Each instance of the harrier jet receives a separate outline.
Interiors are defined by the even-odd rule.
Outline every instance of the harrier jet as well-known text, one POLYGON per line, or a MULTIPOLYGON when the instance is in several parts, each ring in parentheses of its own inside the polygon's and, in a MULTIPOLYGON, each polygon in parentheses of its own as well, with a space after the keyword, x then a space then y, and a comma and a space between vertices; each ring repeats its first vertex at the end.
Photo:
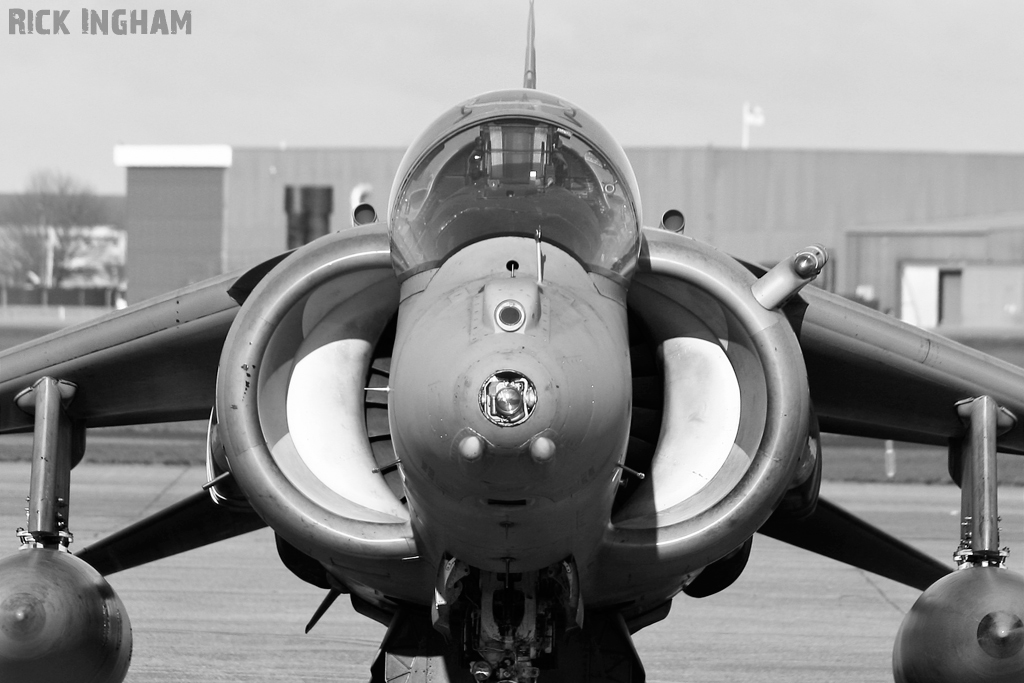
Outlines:
POLYGON ((643 682, 644 678, 630 635, 663 619, 679 592, 700 598, 728 588, 745 568, 753 535, 759 532, 926 591, 904 621, 893 652, 897 682, 1021 681, 1024 676, 1024 579, 1006 569, 998 538, 995 452, 1024 454, 1024 371, 808 285, 826 265, 827 253, 811 245, 765 271, 681 234, 678 213, 645 228, 636 178, 621 147, 596 120, 576 105, 537 90, 531 37, 523 87, 477 96, 448 110, 414 142, 400 164, 384 217, 339 231, 244 272, 221 276, 0 354, 0 432, 35 431, 29 511, 21 549, 0 561, 0 680, 121 682, 131 657, 131 629, 123 605, 103 576, 266 526, 275 531, 281 560, 296 576, 327 591, 314 621, 343 593, 362 615, 389 626, 370 674, 372 682, 643 682), (963 487, 963 523, 955 571, 819 497, 822 432, 948 445, 951 476, 963 487), (208 484, 194 495, 74 554, 70 553, 69 472, 82 459, 88 428, 208 418, 208 484))

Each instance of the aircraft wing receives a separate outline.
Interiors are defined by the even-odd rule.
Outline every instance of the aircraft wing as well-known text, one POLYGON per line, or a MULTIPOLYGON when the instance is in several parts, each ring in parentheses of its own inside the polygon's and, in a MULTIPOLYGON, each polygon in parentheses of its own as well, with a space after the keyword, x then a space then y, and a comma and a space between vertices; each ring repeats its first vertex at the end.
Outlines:
MULTIPOLYGON (((34 417, 16 406, 15 396, 45 375, 72 382, 80 388, 66 410, 71 418, 92 427, 207 419, 215 402, 216 378, 223 342, 245 296, 266 273, 285 255, 279 256, 244 272, 220 276, 64 330, 0 353, 0 433, 32 430, 34 417)), ((266 525, 254 513, 217 506, 206 491, 201 491, 77 553, 104 575, 255 530, 266 525)))
POLYGON ((45 375, 76 383, 80 389, 68 409, 69 415, 89 427, 109 426, 208 418, 215 401, 215 382, 221 347, 239 306, 227 293, 240 274, 233 273, 115 312, 0 353, 0 433, 32 430, 33 418, 15 406, 15 395, 45 375))
MULTIPOLYGON (((1019 418, 1024 416, 1024 370, 953 341, 912 326, 819 289, 808 287, 786 308, 804 353, 813 404, 823 432, 889 439, 945 446, 950 438, 964 435, 964 428, 955 409, 956 401, 988 394, 1019 418)), ((999 438, 1000 451, 1024 454, 1024 421, 1019 420, 1010 431, 999 438)))
POLYGON ((254 513, 236 510, 215 504, 208 492, 200 490, 187 498, 124 529, 118 531, 75 553, 104 576, 263 528, 267 525, 254 513))
POLYGON ((67 411, 72 419, 83 421, 85 427, 97 427, 207 419, 215 402, 215 386, 222 345, 241 304, 259 281, 289 254, 289 250, 245 271, 239 271, 215 277, 0 352, 0 434, 32 430, 32 417, 14 406, 14 397, 44 375, 75 383, 80 389, 67 411))
MULTIPOLYGON (((1017 417, 1024 415, 1024 369, 816 288, 807 288, 785 308, 803 349, 812 400, 821 431, 826 432, 945 446, 953 439, 964 436, 966 429, 954 406, 961 400, 987 395, 1017 417)), ((816 510, 806 519, 789 519, 784 515, 775 515, 760 529, 760 533, 923 590, 952 570, 821 498, 816 510)), ((1024 424, 1018 419, 1010 430, 998 437, 999 451, 1024 454, 1024 424)))

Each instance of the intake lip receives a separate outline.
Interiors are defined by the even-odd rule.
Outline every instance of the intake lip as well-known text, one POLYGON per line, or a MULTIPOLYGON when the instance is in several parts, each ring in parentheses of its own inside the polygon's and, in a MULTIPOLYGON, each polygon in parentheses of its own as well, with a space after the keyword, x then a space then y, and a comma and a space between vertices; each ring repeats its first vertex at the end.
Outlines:
MULTIPOLYGON (((365 308, 375 320, 389 316, 398 305, 398 285, 391 268, 386 226, 374 223, 331 235, 298 249, 265 276, 245 301, 225 342, 218 378, 218 415, 221 419, 229 469, 257 513, 286 540, 321 560, 342 556, 395 561, 418 554, 406 509, 379 479, 363 423, 363 385, 372 347, 358 317, 333 319, 359 296, 369 301, 365 308), (354 428, 344 431, 348 440, 343 446, 347 459, 339 464, 324 451, 309 452, 308 444, 321 445, 331 441, 313 425, 292 425, 280 418, 295 389, 295 374, 288 371, 308 361, 331 372, 337 381, 344 374, 346 414, 340 416, 354 428), (338 324, 336 340, 321 344, 314 339, 321 324, 338 324), (294 440, 293 429, 302 426, 307 444, 294 440), (336 468, 349 468, 353 476, 347 478, 336 468), (344 341, 363 342, 343 347, 344 341)), ((304 386, 324 380, 315 373, 304 386)), ((323 329, 323 339, 332 339, 323 329)))

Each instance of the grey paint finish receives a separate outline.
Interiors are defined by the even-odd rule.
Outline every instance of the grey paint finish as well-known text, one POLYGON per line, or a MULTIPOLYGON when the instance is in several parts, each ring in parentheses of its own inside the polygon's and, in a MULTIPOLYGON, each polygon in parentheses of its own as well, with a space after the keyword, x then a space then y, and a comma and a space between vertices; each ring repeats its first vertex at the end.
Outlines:
POLYGON ((687 217, 687 233, 742 258, 772 263, 808 242, 819 242, 830 248, 842 246, 845 230, 871 224, 926 223, 960 217, 996 214, 1024 209, 1024 155, 778 150, 630 148, 626 150, 641 186, 647 224, 655 224, 666 209, 679 207, 687 217))

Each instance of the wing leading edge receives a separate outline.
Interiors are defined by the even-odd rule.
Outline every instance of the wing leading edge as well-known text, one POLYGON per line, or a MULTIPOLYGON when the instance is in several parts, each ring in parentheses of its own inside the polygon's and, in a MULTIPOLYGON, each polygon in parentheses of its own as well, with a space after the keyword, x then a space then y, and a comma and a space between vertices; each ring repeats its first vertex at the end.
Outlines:
POLYGON ((215 383, 221 348, 239 306, 227 293, 240 274, 228 274, 58 332, 0 353, 0 433, 32 430, 32 417, 15 406, 14 397, 45 374, 79 385, 74 402, 68 408, 69 415, 89 427, 121 425, 207 418, 215 400, 215 383))
MULTIPOLYGON (((987 395, 1019 418, 1024 416, 1024 369, 815 288, 806 288, 786 309, 803 349, 814 406, 823 432, 897 440, 945 446, 951 438, 963 437, 965 429, 954 407, 959 400, 987 395)), ((1019 421, 999 439, 999 450, 1024 455, 1024 420, 1019 421)))

